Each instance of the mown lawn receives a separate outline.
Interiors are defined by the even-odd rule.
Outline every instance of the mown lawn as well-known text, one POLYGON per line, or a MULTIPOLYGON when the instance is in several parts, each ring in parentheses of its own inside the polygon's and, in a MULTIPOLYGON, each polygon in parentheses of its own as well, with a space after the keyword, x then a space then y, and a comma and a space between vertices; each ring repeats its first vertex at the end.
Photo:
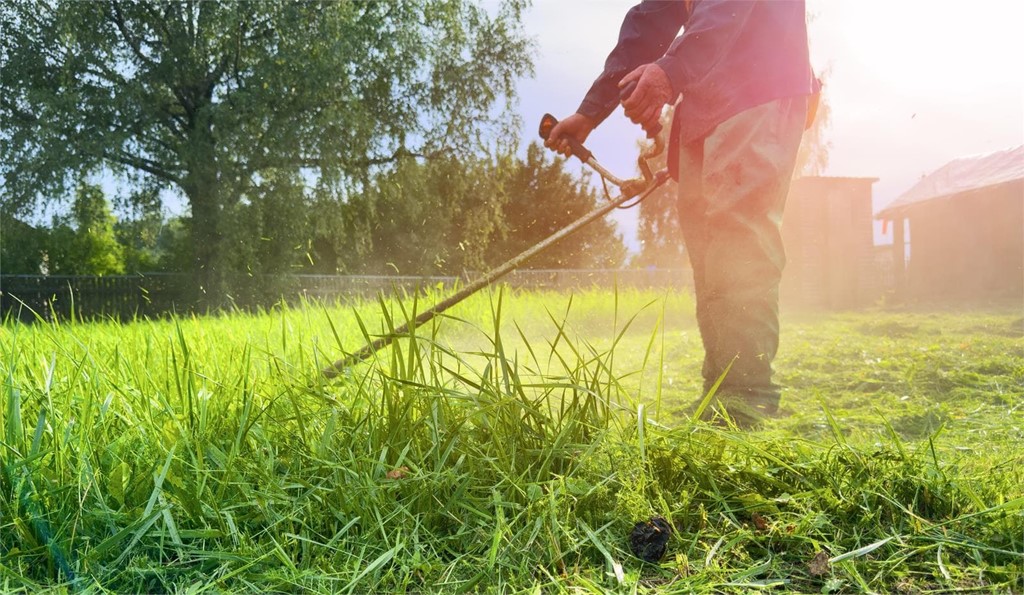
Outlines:
POLYGON ((332 382, 320 378, 318 370, 391 323, 396 325, 430 300, 284 308, 261 314, 120 323, 0 325, 0 463, 0 591, 84 590, 128 592, 243 591, 420 592, 786 590, 806 592, 1024 591, 1024 316, 1019 308, 787 314, 777 368, 787 414, 757 432, 743 432, 690 422, 682 411, 699 395, 700 344, 688 296, 634 291, 591 290, 575 294, 496 292, 476 297, 332 382), (663 516, 674 527, 664 559, 645 564, 629 552, 628 535, 635 522, 663 516))

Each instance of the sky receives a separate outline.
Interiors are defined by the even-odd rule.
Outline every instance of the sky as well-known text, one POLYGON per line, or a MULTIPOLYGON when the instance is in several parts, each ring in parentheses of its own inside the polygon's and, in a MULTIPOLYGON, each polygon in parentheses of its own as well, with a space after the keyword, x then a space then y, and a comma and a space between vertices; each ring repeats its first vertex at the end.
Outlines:
MULTIPOLYGON (((807 0, 812 65, 818 73, 826 73, 826 95, 833 112, 826 138, 832 146, 826 175, 874 177, 873 200, 876 212, 911 188, 918 179, 956 158, 1001 150, 1024 144, 1024 3, 1016 0, 807 0)), ((536 0, 524 19, 525 32, 536 41, 536 77, 520 81, 519 90, 524 143, 536 138, 536 126, 545 111, 561 118, 575 111, 615 43, 621 20, 634 0, 536 0)), ((617 110, 586 142, 600 162, 621 177, 635 175, 636 142, 644 135, 617 110)), ((629 248, 636 250, 636 209, 617 213, 617 221, 629 248)), ((875 231, 877 243, 888 241, 875 231)))

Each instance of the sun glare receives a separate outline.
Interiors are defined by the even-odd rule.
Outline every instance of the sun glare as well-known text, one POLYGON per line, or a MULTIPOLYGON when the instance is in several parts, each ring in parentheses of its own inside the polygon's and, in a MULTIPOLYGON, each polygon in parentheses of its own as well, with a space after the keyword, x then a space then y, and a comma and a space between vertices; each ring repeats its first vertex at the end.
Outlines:
POLYGON ((1020 93, 1023 75, 1020 63, 1024 48, 1018 29, 1024 17, 1024 3, 992 0, 967 4, 950 1, 899 0, 892 2, 828 2, 816 0, 809 3, 808 10, 812 15, 810 30, 813 58, 829 60, 836 67, 858 70, 872 79, 876 89, 896 89, 915 94, 936 93, 935 100, 940 102, 951 96, 976 95, 980 90, 1003 89, 1020 93))

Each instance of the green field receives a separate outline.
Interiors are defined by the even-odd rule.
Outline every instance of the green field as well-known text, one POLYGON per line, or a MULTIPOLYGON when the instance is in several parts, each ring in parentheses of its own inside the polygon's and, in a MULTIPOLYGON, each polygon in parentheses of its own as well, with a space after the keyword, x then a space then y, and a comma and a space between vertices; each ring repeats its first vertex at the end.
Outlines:
POLYGON ((781 590, 808 592, 1024 591, 1024 319, 1020 308, 786 315, 777 370, 788 415, 750 433, 688 421, 683 411, 699 394, 700 342, 688 297, 630 290, 562 294, 505 291, 479 295, 331 382, 317 371, 433 298, 326 308, 312 304, 261 313, 154 321, 0 326, 0 441, 0 591, 221 592, 225 591, 436 592, 663 592, 781 590), (634 524, 659 514, 675 527, 661 563, 644 563, 629 552, 627 535, 634 524))

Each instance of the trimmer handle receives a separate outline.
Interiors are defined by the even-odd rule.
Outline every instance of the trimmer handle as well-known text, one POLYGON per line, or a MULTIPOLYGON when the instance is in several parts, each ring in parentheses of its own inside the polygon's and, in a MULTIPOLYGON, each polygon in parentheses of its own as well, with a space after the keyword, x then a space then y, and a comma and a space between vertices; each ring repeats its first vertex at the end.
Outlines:
MULTIPOLYGON (((581 162, 586 163, 592 158, 592 152, 576 139, 568 136, 563 138, 569 143, 570 150, 572 155, 577 157, 581 162)), ((542 139, 546 141, 549 139, 552 129, 558 124, 558 120, 552 115, 546 112, 541 120, 539 128, 539 134, 542 139)))
MULTIPOLYGON (((619 96, 620 103, 626 101, 632 94, 635 90, 638 82, 634 80, 621 89, 619 96)), ((662 129, 660 122, 654 124, 650 130, 645 130, 648 139, 652 139, 656 138, 662 129)))

